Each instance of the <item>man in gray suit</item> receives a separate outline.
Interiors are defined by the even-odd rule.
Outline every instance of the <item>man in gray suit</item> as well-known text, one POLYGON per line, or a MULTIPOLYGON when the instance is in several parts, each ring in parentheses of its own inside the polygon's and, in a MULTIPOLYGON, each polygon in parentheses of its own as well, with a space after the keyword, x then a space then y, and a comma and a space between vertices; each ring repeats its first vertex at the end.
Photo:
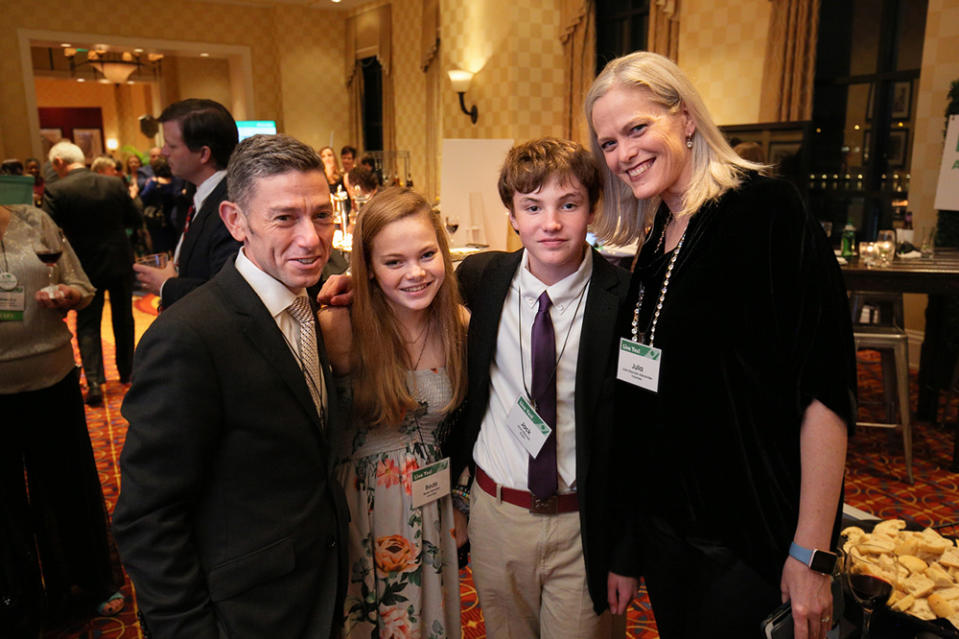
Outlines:
POLYGON ((268 637, 328 639, 338 628, 346 575, 345 541, 348 510, 332 471, 331 435, 338 428, 331 374, 306 288, 316 283, 328 258, 334 230, 329 192, 319 157, 312 149, 289 136, 249 137, 238 146, 229 164, 227 180, 231 199, 220 204, 220 217, 243 249, 213 278, 160 315, 141 340, 136 354, 132 385, 121 410, 131 424, 121 459, 122 487, 113 522, 121 556, 136 588, 144 623, 154 639, 175 638, 268 637))

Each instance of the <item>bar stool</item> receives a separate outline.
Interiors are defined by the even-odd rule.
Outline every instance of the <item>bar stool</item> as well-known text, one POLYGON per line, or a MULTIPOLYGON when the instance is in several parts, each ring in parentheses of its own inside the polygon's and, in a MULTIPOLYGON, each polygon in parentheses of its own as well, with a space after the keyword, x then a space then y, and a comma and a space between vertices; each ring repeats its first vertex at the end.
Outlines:
POLYGON ((904 315, 902 294, 898 293, 867 291, 851 291, 849 295, 853 326, 864 325, 879 325, 904 330, 904 315))
POLYGON ((886 422, 857 422, 858 427, 902 428, 904 452, 908 484, 914 484, 912 468, 912 441, 908 378, 908 337, 903 330, 890 327, 858 324, 854 326, 855 350, 867 349, 878 350, 882 354, 883 388, 886 407, 886 422), (898 408, 898 419, 895 415, 898 408))

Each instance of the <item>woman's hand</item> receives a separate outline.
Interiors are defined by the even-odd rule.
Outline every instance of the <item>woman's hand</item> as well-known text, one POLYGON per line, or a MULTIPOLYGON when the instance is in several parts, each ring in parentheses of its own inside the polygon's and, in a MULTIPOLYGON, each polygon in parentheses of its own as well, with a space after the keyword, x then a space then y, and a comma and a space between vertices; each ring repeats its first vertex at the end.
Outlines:
POLYGON ((612 614, 620 615, 625 614, 627 607, 637 592, 638 584, 638 580, 634 577, 626 577, 609 571, 607 580, 608 594, 608 604, 612 614))
POLYGON ((35 299, 41 307, 51 309, 57 309, 68 310, 76 307, 82 302, 83 296, 82 292, 74 287, 62 284, 57 284, 53 295, 51 296, 48 288, 38 290, 35 295, 35 299))
POLYGON ((823 639, 833 624, 833 602, 830 576, 814 571, 794 558, 788 557, 784 565, 781 582, 782 602, 790 600, 794 622, 794 635, 796 639, 823 639))

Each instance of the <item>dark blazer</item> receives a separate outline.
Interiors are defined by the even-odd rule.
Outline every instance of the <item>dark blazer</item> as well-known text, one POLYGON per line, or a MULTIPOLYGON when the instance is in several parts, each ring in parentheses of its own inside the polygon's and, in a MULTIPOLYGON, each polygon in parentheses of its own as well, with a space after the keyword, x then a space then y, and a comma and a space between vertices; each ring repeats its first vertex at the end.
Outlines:
MULTIPOLYGON (((582 541, 589 588, 597 614, 607 608, 607 573, 611 570, 621 575, 638 576, 634 547, 625 529, 627 518, 614 498, 625 494, 627 487, 611 485, 612 474, 610 461, 617 443, 613 415, 613 395, 615 384, 615 353, 616 331, 629 285, 629 274, 594 252, 591 282, 586 301, 577 363, 575 408, 576 424, 577 491, 579 498, 582 541)), ((464 300, 471 311, 468 341, 468 403, 462 423, 451 433, 447 448, 453 464, 453 477, 458 477, 464 467, 472 465, 472 451, 487 409, 490 391, 490 367, 496 352, 496 340, 503 307, 513 277, 521 262, 522 250, 513 253, 489 252, 467 257, 457 271, 464 300)))
POLYGON ((215 278, 160 315, 143 337, 137 349, 131 387, 121 409, 130 425, 121 458, 122 486, 112 524, 125 566, 137 590, 138 602, 153 638, 279 637, 328 639, 340 620, 346 581, 348 511, 340 486, 333 476, 330 435, 340 424, 328 361, 318 332, 319 351, 331 404, 327 425, 322 427, 302 373, 269 312, 230 260, 215 278))
POLYGON ((163 285, 161 302, 164 309, 168 308, 175 302, 216 275, 227 260, 235 256, 241 245, 230 234, 219 215, 219 204, 227 198, 227 182, 225 176, 204 201, 201 208, 184 237, 179 256, 179 269, 178 276, 167 280, 163 285))
POLYGON ((119 279, 125 277, 133 278, 133 248, 125 230, 140 228, 140 215, 121 178, 99 175, 85 168, 77 168, 46 188, 43 207, 63 230, 92 284, 98 288, 107 288, 119 279))

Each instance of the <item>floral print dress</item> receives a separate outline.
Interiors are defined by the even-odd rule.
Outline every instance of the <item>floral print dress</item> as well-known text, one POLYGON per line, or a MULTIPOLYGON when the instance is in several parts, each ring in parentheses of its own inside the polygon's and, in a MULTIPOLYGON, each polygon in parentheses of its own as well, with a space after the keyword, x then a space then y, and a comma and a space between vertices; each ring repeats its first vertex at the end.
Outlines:
POLYGON ((344 439, 337 474, 346 494, 351 516, 349 547, 350 579, 345 602, 342 636, 357 639, 460 639, 459 586, 452 503, 449 495, 416 509, 412 505, 411 488, 413 471, 442 458, 434 433, 446 414, 439 411, 451 400, 451 385, 444 369, 408 371, 407 381, 421 407, 396 427, 368 428, 361 424, 354 424, 344 439))

